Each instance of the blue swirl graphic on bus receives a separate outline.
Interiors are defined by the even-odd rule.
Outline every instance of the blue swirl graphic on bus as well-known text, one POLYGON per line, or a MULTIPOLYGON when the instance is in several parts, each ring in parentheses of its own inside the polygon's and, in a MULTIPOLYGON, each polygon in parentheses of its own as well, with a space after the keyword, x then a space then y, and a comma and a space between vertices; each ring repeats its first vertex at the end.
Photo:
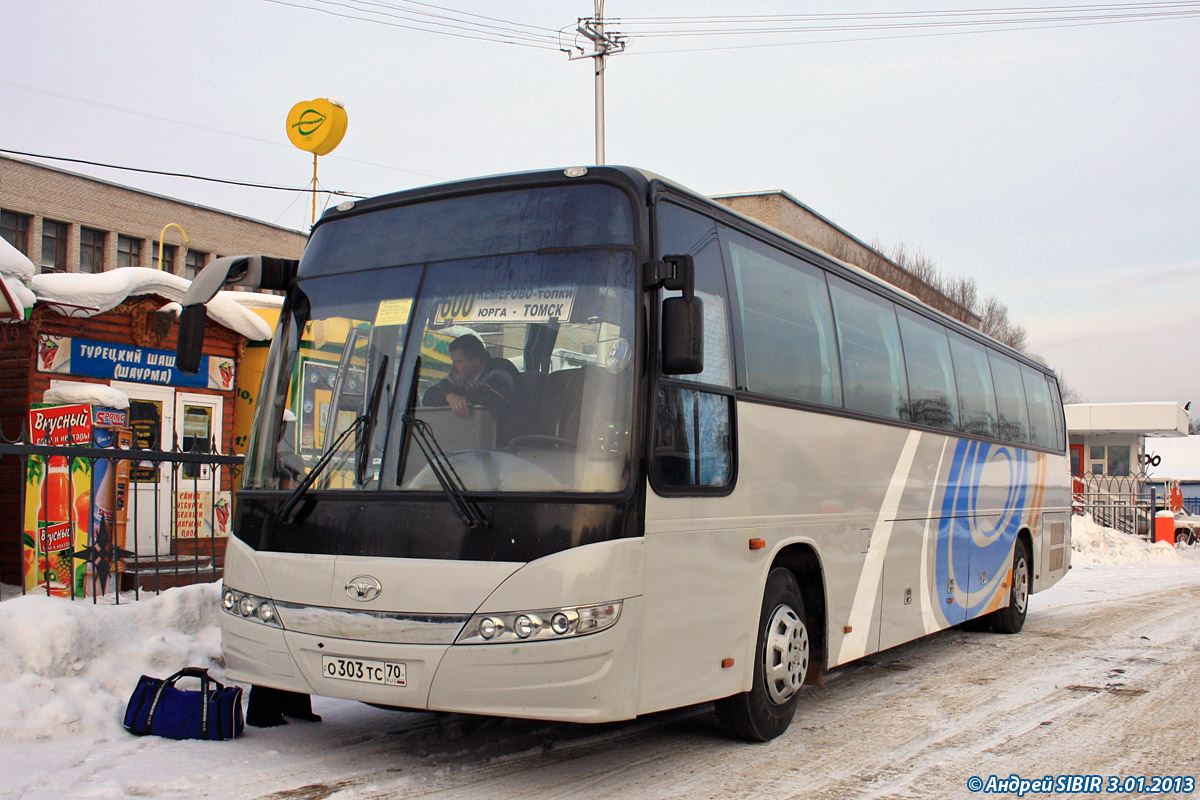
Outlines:
POLYGON ((937 592, 940 607, 952 623, 976 615, 994 596, 1008 570, 1014 543, 1021 526, 1023 509, 1029 492, 1029 454, 1020 449, 978 441, 960 440, 957 444, 947 480, 937 540, 936 559, 937 592), (956 590, 951 594, 951 578, 956 590))

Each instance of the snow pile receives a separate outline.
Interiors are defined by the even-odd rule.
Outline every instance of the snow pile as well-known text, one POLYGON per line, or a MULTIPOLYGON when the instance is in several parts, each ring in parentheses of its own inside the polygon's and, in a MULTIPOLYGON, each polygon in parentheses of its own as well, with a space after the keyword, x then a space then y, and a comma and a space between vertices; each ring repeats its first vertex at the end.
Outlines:
POLYGON ((121 410, 129 408, 129 396, 123 391, 106 385, 74 381, 63 381, 56 384, 44 392, 43 403, 61 405, 86 404, 121 410))
POLYGON ((1071 562, 1075 565, 1106 565, 1136 563, 1174 563, 1184 560, 1184 553, 1166 542, 1151 543, 1140 537, 1127 534, 1100 525, 1089 515, 1073 516, 1072 529, 1073 554, 1071 562))
MULTIPOLYGON (((74 601, 32 594, 0 602, 0 741, 42 741, 69 733, 85 733, 98 740, 127 735, 121 726, 126 703, 141 674, 164 678, 186 666, 206 667, 217 680, 223 680, 217 622, 220 583, 209 583, 168 590, 157 596, 119 605, 95 605, 90 601, 74 601)), ((194 688, 196 681, 189 681, 184 688, 194 688)))
MULTIPOLYGON (((188 279, 155 269, 140 267, 127 267, 96 274, 63 273, 34 275, 31 281, 32 290, 40 301, 48 303, 60 302, 84 309, 72 308, 72 316, 89 316, 111 310, 130 296, 152 294, 176 301, 182 300, 191 283, 188 279)), ((256 314, 221 293, 207 304, 209 317, 226 327, 252 340, 266 340, 271 338, 272 329, 256 314)))
POLYGON ((32 307, 36 299, 34 293, 25 286, 23 282, 30 279, 36 271, 32 262, 6 240, 0 237, 0 281, 3 281, 8 293, 15 305, 14 311, 23 316, 25 308, 32 307))

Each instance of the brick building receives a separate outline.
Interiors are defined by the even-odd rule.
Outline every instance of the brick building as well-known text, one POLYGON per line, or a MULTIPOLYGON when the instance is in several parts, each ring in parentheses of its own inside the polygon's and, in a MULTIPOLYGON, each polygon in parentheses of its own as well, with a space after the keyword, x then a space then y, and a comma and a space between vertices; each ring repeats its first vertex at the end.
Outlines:
MULTIPOLYGON (((308 240, 304 233, 28 161, 0 156, 0 234, 42 273, 86 273, 73 276, 35 274, 29 284, 38 298, 23 320, 0 324, 0 438, 12 439, 28 427, 31 409, 47 401, 50 391, 72 391, 84 384, 97 385, 124 395, 130 439, 140 449, 230 452, 235 445, 237 413, 251 404, 258 373, 245 374, 248 342, 268 339, 271 327, 248 308, 252 300, 225 300, 238 306, 223 322, 214 318, 206 330, 202 372, 193 379, 174 370, 175 316, 162 307, 181 298, 194 274, 218 256, 249 253, 299 259, 308 240), (145 268, 158 267, 159 236, 164 236, 163 259, 166 275, 145 268), (257 321, 248 332, 236 320, 252 317, 257 321), (87 293, 87 305, 78 305, 71 291, 87 293), (165 365, 155 369, 126 370, 129 365, 165 365)), ((129 540, 117 542, 138 554, 124 569, 128 577, 158 567, 159 558, 191 558, 196 575, 221 562, 224 540, 222 532, 205 539, 195 533, 194 507, 205 497, 209 511, 234 491, 231 471, 207 466, 195 468, 189 480, 179 481, 184 468, 133 466, 130 470, 129 540)), ((0 460, 0 578, 7 582, 23 581, 22 538, 28 523, 28 508, 21 505, 24 464, 12 456, 0 460)))
POLYGON ((0 156, 0 235, 29 258, 43 272, 101 272, 125 266, 158 267, 160 237, 164 238, 163 257, 167 271, 190 279, 216 256, 249 253, 299 259, 307 240, 304 233, 17 158, 0 156), (164 229, 169 223, 181 227, 189 238, 187 244, 177 228, 164 229))

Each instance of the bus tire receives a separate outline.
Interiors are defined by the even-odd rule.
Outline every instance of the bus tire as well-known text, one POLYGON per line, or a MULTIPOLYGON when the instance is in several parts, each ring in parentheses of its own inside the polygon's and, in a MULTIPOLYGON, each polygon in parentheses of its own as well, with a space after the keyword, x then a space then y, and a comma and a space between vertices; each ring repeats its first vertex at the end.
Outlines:
POLYGON ((1010 591, 1009 605, 992 613, 991 617, 992 629, 998 633, 1013 634, 1017 633, 1022 629, 1027 613, 1030 591, 1030 559, 1027 546, 1023 539, 1018 539, 1014 551, 1010 591))
POLYGON ((755 655, 753 684, 749 691, 715 701, 715 707, 719 722, 735 736, 754 742, 765 742, 777 737, 787 729, 794 714, 800 690, 811 666, 809 624, 796 578, 790 570, 775 567, 768 576, 761 608, 755 655))

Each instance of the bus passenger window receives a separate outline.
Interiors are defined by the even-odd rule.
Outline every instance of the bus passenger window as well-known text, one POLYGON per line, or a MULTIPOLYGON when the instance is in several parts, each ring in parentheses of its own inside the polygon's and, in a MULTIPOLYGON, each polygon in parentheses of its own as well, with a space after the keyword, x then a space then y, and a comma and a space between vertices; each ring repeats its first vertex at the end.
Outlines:
POLYGON ((959 430, 970 435, 993 437, 998 436, 996 401, 991 371, 989 367, 986 348, 958 334, 951 334, 950 343, 960 404, 959 430))
POLYGON ((957 429, 958 399, 947 334, 943 326, 901 307, 898 314, 910 392, 908 419, 915 423, 950 430, 957 429))
POLYGON ((1030 441, 1033 445, 1053 449, 1057 445, 1056 427, 1054 423, 1054 411, 1046 375, 1026 365, 1021 365, 1021 371, 1030 421, 1030 441))
POLYGON ((655 486, 666 490, 707 487, 726 487, 731 483, 733 470, 732 447, 732 428, 729 397, 670 384, 660 384, 656 398, 654 447, 651 471, 655 486))
POLYGON ((999 438, 1014 442, 1029 443, 1028 422, 1028 414, 1019 365, 1015 360, 994 352, 988 352, 995 384, 1000 426, 999 438))
POLYGON ((832 406, 842 405, 840 373, 828 291, 823 273, 815 267, 740 234, 722 229, 721 237, 728 239, 727 247, 741 301, 742 327, 746 381, 748 391, 794 400, 832 406))
POLYGON ((1065 422, 1061 394, 1056 379, 1050 376, 1045 376, 1046 382, 1050 397, 1052 417, 1055 433, 1053 448, 1060 453, 1066 447, 1065 422))
POLYGON ((897 419, 904 418, 908 410, 908 387, 894 306, 891 302, 841 279, 830 277, 829 282, 833 302, 841 356, 842 376, 846 408, 870 414, 897 419))

